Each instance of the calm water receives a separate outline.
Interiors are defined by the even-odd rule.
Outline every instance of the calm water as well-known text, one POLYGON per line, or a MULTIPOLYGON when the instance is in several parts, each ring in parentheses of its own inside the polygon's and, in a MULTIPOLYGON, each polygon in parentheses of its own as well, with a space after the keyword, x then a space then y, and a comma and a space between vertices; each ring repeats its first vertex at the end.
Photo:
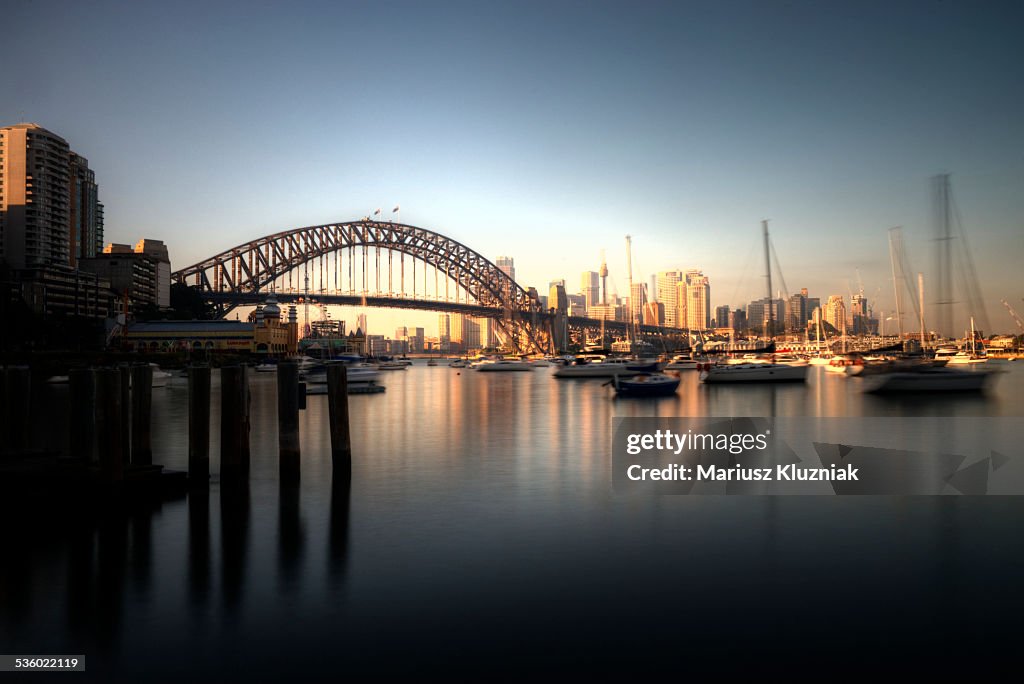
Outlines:
MULTIPOLYGON (((1017 497, 618 497, 610 487, 611 420, 616 416, 955 416, 1022 416, 1024 362, 998 364, 1007 371, 991 396, 915 400, 871 397, 857 393, 857 382, 812 369, 808 386, 708 387, 686 373, 678 396, 659 400, 614 400, 600 381, 554 380, 546 368, 527 373, 490 374, 421 365, 385 375, 386 394, 350 397, 354 460, 351 482, 332 478, 325 397, 310 397, 301 417, 302 485, 282 488, 277 479, 276 388, 273 374, 252 374, 252 479, 245 490, 222 489, 215 476, 209 492, 150 505, 55 513, 46 500, 5 508, 2 524, 7 545, 0 584, 0 642, 4 653, 85 653, 91 678, 127 680, 330 678, 529 675, 568 676, 800 671, 828 676, 872 670, 974 674, 1020 665, 1016 637, 1024 602, 1023 498, 1017 497)), ((186 380, 154 391, 154 461, 181 470, 187 465, 186 380)), ((60 415, 66 407, 66 386, 39 387, 33 405, 60 415)), ((36 435, 41 446, 62 446, 59 417, 36 435)), ((217 471, 218 398, 215 372, 212 470, 217 471)))

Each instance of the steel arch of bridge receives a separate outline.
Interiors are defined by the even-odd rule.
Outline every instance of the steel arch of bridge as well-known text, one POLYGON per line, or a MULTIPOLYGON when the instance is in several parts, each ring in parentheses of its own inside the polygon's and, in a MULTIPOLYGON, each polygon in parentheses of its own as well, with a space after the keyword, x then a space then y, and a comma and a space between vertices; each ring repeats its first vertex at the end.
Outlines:
POLYGON ((226 295, 241 295, 268 292, 271 285, 288 273, 314 260, 342 250, 361 246, 392 250, 418 259, 444 273, 482 306, 503 309, 503 316, 495 320, 507 340, 520 351, 551 351, 550 332, 541 315, 539 302, 531 298, 527 292, 489 260, 465 245, 433 231, 409 225, 363 219, 294 229, 265 236, 234 247, 172 274, 174 282, 197 286, 209 301, 222 305, 226 295))

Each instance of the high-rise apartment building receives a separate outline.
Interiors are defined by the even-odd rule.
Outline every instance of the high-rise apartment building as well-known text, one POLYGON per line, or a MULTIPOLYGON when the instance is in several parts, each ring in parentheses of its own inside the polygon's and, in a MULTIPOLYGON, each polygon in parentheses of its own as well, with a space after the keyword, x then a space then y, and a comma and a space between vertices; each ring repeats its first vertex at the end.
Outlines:
POLYGON ((665 315, 665 325, 671 327, 684 327, 679 318, 679 308, 678 285, 682 279, 682 272, 675 270, 658 272, 656 293, 657 301, 664 305, 665 315))
MULTIPOLYGON (((80 259, 92 258, 99 254, 103 245, 103 206, 98 200, 98 186, 95 180, 95 174, 89 167, 86 158, 71 152, 69 159, 69 235, 70 265, 75 267, 80 259)), ((161 306, 169 307, 169 268, 167 274, 167 302, 161 306)))
POLYGON ((711 326, 710 286, 708 277, 703 275, 700 271, 688 271, 685 278, 686 286, 686 327, 691 330, 708 330, 711 326))
POLYGON ((843 297, 842 295, 830 295, 827 301, 824 311, 824 321, 829 324, 837 331, 841 331, 845 330, 846 318, 846 309, 843 297))
POLYGON ((25 123, 0 129, 0 254, 14 270, 46 266, 69 266, 71 262, 71 207, 70 183, 71 153, 68 143, 62 138, 35 124, 25 123))
POLYGON ((675 318, 677 325, 674 327, 687 328, 687 282, 682 278, 676 285, 676 311, 675 318))

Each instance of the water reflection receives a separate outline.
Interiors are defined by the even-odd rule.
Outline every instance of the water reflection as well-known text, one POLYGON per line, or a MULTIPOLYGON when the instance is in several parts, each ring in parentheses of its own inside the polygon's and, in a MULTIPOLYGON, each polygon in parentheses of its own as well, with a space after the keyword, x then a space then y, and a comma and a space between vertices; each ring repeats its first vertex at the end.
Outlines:
MULTIPOLYGON (((411 642, 439 661, 450 651, 452 630, 474 645, 504 634, 507 644, 563 643, 576 654, 609 659, 626 624, 637 635, 656 636, 655 625, 697 647, 709 645, 708 626, 720 634, 772 635, 780 621, 819 624, 825 604, 760 598, 802 592, 829 597, 830 635, 897 637, 877 620, 879 600, 894 601, 910 615, 950 612, 942 627, 951 630, 958 617, 986 611, 997 621, 1016 616, 1023 603, 1013 573, 1024 557, 1016 526, 1024 512, 1020 499, 837 498, 713 497, 618 497, 610 487, 612 421, 624 416, 1011 415, 1021 410, 1020 384, 1002 377, 993 396, 891 399, 860 394, 857 381, 812 371, 808 386, 704 386, 694 373, 682 373, 678 396, 649 400, 619 400, 599 381, 554 380, 545 372, 486 375, 439 367, 414 368, 385 377, 386 394, 350 397, 354 467, 336 473, 331 462, 326 400, 312 396, 300 417, 303 477, 292 486, 278 481, 274 377, 253 376, 252 480, 236 487, 215 479, 181 501, 132 506, 84 506, 55 515, 25 515, 21 507, 7 504, 1 525, 12 549, 0 566, 0 634, 14 651, 83 643, 119 671, 152 672, 152 653, 178 652, 188 652, 190 667, 213 669, 227 646, 266 662, 275 650, 353 660, 381 668, 411 642), (591 641, 573 641, 582 615, 591 641), (267 631, 275 631, 275 649, 264 649, 267 631), (506 616, 516 631, 500 631, 506 616), (978 591, 991 584, 1004 593, 978 591)), ((185 392, 173 386, 154 395, 154 462, 183 469, 187 466, 185 392)), ((218 471, 219 400, 213 396, 211 468, 218 471)), ((977 632, 997 645, 1006 635, 981 622, 977 632)), ((953 443, 939 420, 929 439, 953 443)), ((65 411, 67 398, 50 404, 65 411)))

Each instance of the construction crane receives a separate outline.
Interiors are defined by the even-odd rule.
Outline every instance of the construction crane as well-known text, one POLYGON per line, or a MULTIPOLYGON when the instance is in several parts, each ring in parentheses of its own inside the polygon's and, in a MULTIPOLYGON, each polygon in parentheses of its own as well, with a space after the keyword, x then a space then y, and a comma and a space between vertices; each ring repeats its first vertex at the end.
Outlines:
POLYGON ((1011 316, 1014 320, 1018 328, 1024 333, 1024 322, 1005 299, 1001 302, 1006 308, 1011 316))

